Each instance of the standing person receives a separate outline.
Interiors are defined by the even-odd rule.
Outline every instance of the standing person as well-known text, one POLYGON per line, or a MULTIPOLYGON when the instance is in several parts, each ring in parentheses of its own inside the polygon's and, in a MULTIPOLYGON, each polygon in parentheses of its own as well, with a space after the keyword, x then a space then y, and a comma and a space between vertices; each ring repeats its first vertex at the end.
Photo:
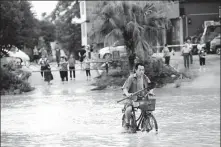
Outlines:
POLYGON ((109 65, 108 61, 106 62, 105 63, 106 74, 108 74, 109 65))
POLYGON ((41 55, 45 57, 46 59, 48 57, 47 50, 43 47, 41 50, 41 55))
POLYGON ((198 55, 199 54, 200 70, 201 71, 203 65, 204 68, 203 69, 205 72, 205 59, 207 52, 206 54, 205 47, 201 47, 203 48, 199 51, 198 55))
MULTIPOLYGON (((135 66, 135 73, 129 76, 128 78, 125 82, 122 88, 123 89, 123 93, 128 97, 132 95, 134 93, 145 88, 151 87, 151 83, 150 79, 144 74, 145 69, 144 68, 144 64, 140 63, 137 63, 135 66)), ((127 131, 129 129, 129 125, 130 117, 132 113, 132 107, 134 103, 133 102, 131 99, 129 99, 125 102, 124 106, 125 110, 125 118, 126 123, 124 127, 127 131)), ((144 96, 145 93, 141 91, 140 96, 144 96)), ((133 100, 135 100, 138 98, 136 97, 132 97, 133 100)), ((151 89, 153 88, 149 88, 151 89)))
POLYGON ((72 81, 72 72, 73 74, 73 79, 75 79, 75 62, 76 64, 75 59, 73 55, 74 54, 71 54, 69 60, 68 61, 70 73, 70 78, 72 81))
POLYGON ((184 59, 184 64, 185 68, 188 68, 189 70, 189 57, 190 49, 187 44, 188 43, 185 43, 181 50, 181 53, 184 59))
POLYGON ((88 58, 86 58, 85 63, 85 67, 87 79, 88 81, 91 77, 90 68, 90 63, 88 58))
POLYGON ((60 48, 56 48, 56 61, 59 68, 60 59, 61 53, 60 48))
POLYGON ((82 65, 83 61, 86 56, 86 54, 85 56, 86 50, 84 49, 80 49, 79 51, 78 49, 79 60, 81 63, 81 68, 82 70, 82 65))
POLYGON ((168 67, 169 66, 170 60, 170 52, 168 46, 167 48, 167 44, 166 43, 162 51, 163 52, 163 56, 165 59, 165 63, 168 67))
POLYGON ((190 64, 193 64, 193 54, 192 56, 193 52, 193 47, 191 43, 191 39, 189 38, 188 37, 186 42, 187 44, 187 49, 188 47, 190 51, 189 54, 190 64))
POLYGON ((44 80, 48 82, 48 85, 51 85, 50 81, 53 80, 53 76, 51 72, 51 68, 49 64, 49 60, 47 59, 46 58, 45 73, 44 71, 45 76, 44 77, 45 79, 44 80))
POLYGON ((63 83, 65 77, 66 81, 68 81, 68 62, 67 62, 65 57, 62 56, 60 59, 60 76, 63 83))
POLYGON ((35 46, 33 50, 33 59, 34 57, 33 62, 39 63, 37 62, 39 57, 39 53, 37 47, 35 46))
POLYGON ((43 79, 44 77, 44 72, 46 64, 46 60, 47 60, 45 56, 41 56, 43 57, 40 59, 38 64, 42 65, 41 66, 41 75, 43 79))

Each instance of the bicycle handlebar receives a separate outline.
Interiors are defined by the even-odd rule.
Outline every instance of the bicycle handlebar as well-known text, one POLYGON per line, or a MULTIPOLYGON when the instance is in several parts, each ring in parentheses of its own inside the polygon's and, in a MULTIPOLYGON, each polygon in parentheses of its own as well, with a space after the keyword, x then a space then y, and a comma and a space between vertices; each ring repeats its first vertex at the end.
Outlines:
POLYGON ((143 89, 142 89, 134 93, 130 96, 122 99, 116 102, 118 103, 124 100, 131 98, 131 97, 136 95, 142 91, 148 89, 148 87, 143 89))

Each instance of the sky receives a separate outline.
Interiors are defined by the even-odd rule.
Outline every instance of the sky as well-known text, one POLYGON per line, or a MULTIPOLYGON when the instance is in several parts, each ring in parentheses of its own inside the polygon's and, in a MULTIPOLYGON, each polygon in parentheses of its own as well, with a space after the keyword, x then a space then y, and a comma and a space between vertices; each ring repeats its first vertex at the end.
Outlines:
POLYGON ((32 10, 35 14, 36 13, 37 18, 39 19, 43 18, 41 16, 42 13, 46 12, 47 14, 47 15, 51 13, 54 9, 55 8, 58 1, 29 1, 31 2, 33 6, 32 10))

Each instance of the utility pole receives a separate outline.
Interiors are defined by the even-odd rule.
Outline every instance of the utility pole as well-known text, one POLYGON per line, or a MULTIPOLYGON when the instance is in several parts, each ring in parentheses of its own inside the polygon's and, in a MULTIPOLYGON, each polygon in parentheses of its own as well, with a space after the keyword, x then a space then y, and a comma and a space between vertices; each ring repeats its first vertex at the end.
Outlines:
POLYGON ((221 6, 219 6, 219 20, 221 24, 221 6))

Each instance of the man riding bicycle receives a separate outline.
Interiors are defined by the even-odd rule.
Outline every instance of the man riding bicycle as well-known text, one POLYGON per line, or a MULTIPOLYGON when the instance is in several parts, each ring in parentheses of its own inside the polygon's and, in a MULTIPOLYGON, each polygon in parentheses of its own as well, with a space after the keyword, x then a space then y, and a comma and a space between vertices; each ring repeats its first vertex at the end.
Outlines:
MULTIPOLYGON (((141 91, 139 95, 137 96, 133 96, 131 95, 136 92, 138 91, 148 87, 149 89, 151 81, 149 79, 144 73, 144 65, 141 63, 137 63, 135 66, 135 73, 129 76, 127 80, 125 82, 122 88, 123 89, 123 93, 128 97, 132 96, 132 97, 131 99, 127 99, 124 106, 125 110, 125 119, 126 123, 124 127, 125 129, 129 129, 129 125, 130 117, 132 113, 133 99, 134 101, 139 100, 139 97, 144 97, 145 93, 145 91, 141 91)), ((152 92, 150 93, 154 95, 152 92)), ((151 87, 150 89, 152 89, 151 87)))

